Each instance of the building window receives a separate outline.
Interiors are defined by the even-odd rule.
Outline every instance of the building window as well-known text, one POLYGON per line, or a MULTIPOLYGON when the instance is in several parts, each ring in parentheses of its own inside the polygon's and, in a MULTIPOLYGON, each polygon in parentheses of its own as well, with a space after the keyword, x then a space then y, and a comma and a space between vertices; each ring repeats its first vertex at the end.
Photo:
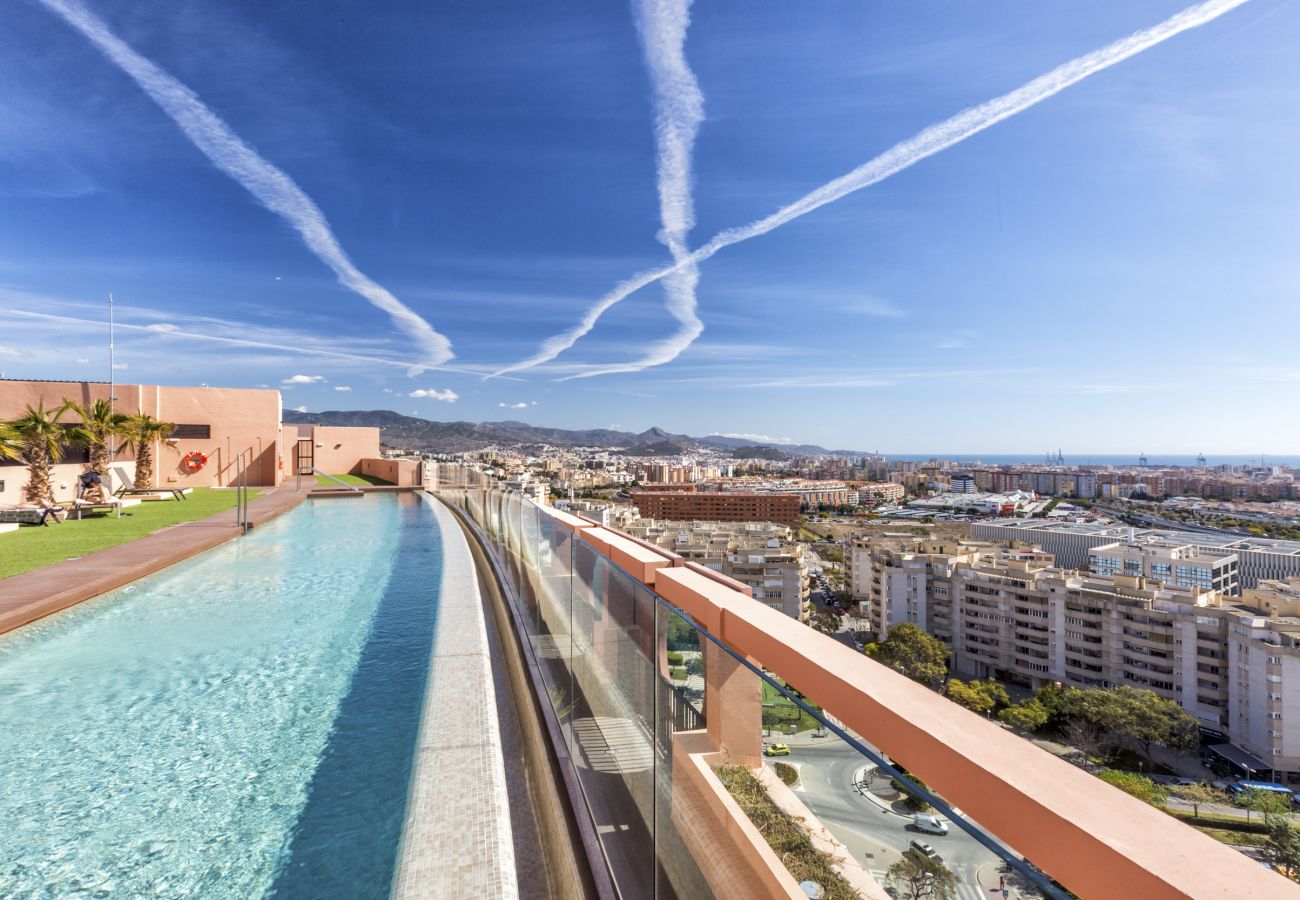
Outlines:
POLYGON ((206 440, 211 438, 211 426, 207 424, 177 424, 171 436, 178 439, 185 439, 206 440))

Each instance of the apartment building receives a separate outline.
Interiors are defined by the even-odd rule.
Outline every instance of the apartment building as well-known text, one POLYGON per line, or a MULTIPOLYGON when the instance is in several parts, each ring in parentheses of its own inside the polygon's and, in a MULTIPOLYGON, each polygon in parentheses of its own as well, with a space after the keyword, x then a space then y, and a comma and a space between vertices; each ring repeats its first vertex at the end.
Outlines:
POLYGON ((751 588, 754 598, 792 618, 801 619, 810 593, 808 571, 803 545, 795 541, 791 528, 770 523, 679 522, 642 519, 626 526, 628 533, 745 584, 751 588))
POLYGON ((874 501, 880 501, 888 503, 900 503, 905 497, 906 492, 903 485, 895 482, 869 482, 859 486, 857 491, 860 503, 866 503, 874 501))
POLYGON ((1226 596, 1239 594, 1239 559, 1235 553, 1222 550, 1210 550, 1148 536, 1144 539, 1104 544, 1089 551, 1089 571, 1097 576, 1136 575, 1162 584, 1183 587, 1198 587, 1204 590, 1213 589, 1226 596))
POLYGON ((1283 580, 1300 575, 1300 542, 1220 534, 1084 523, 1060 523, 1049 520, 1020 518, 995 522, 977 522, 971 524, 971 537, 984 540, 1002 542, 1021 542, 1038 546, 1055 557, 1057 564, 1065 568, 1088 569, 1089 552, 1097 547, 1119 541, 1159 540, 1178 545, 1188 545, 1209 553, 1230 552, 1238 557, 1238 589, 1250 588, 1264 580, 1283 580))
POLYGON ((1227 623, 1229 688, 1230 734, 1234 742, 1277 771, 1286 772, 1291 783, 1300 782, 1300 577, 1281 581, 1263 581, 1256 587, 1245 591, 1240 602, 1227 605, 1223 611, 1227 623))
POLYGON ((1144 548, 1136 556, 1126 544, 1102 549, 1097 559, 1118 561, 1114 571, 1082 572, 1056 567, 1051 555, 1035 548, 1007 549, 984 544, 891 537, 851 541, 845 555, 855 596, 864 600, 872 629, 880 639, 901 622, 913 623, 952 646, 954 673, 963 677, 992 678, 1034 690, 1052 684, 1108 688, 1123 685, 1145 688, 1181 704, 1204 728, 1220 733, 1254 760, 1252 768, 1273 770, 1279 778, 1300 784, 1300 578, 1263 582, 1236 601, 1213 586, 1216 571, 1210 566, 1181 584, 1142 575, 1168 558, 1172 578, 1178 579, 1178 561, 1219 564, 1220 583, 1231 583, 1228 558, 1197 555, 1192 547, 1144 548))
POLYGON ((635 491, 630 494, 630 501, 645 518, 681 521, 769 522, 792 528, 799 528, 800 499, 799 495, 761 492, 733 492, 711 491, 694 492, 660 491, 651 492, 635 491))

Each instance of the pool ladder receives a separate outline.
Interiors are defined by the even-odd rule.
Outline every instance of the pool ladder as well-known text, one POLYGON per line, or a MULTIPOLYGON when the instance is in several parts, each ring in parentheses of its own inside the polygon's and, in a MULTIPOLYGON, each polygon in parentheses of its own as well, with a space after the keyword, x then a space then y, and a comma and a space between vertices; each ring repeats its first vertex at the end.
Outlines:
POLYGON ((236 493, 236 524, 241 528, 241 533, 246 534, 251 527, 248 511, 248 469, 251 462, 252 449, 236 454, 234 461, 236 469, 235 487, 236 493))

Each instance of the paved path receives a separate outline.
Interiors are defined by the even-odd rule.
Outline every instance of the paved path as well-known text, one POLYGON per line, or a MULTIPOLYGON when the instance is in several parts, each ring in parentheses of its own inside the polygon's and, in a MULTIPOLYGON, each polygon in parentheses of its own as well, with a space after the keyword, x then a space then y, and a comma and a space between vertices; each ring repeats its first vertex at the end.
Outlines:
MULTIPOLYGON (((130 542, 0 580, 0 634, 109 591, 204 551, 240 534, 234 508, 209 517, 178 524, 130 542)), ((305 500, 307 495, 282 486, 267 491, 249 503, 249 519, 256 526, 289 510, 305 500)))

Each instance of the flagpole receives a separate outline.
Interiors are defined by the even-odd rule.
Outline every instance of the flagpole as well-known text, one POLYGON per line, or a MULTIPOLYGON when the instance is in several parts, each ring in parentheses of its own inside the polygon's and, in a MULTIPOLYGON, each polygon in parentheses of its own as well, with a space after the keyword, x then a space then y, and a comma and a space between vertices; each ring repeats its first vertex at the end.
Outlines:
MULTIPOLYGON (((109 383, 110 387, 109 395, 110 413, 115 412, 115 365, 113 296, 111 291, 108 296, 109 353, 110 373, 109 383)), ((114 450, 112 436, 110 436, 108 451, 108 455, 110 463, 114 460, 114 450)))

